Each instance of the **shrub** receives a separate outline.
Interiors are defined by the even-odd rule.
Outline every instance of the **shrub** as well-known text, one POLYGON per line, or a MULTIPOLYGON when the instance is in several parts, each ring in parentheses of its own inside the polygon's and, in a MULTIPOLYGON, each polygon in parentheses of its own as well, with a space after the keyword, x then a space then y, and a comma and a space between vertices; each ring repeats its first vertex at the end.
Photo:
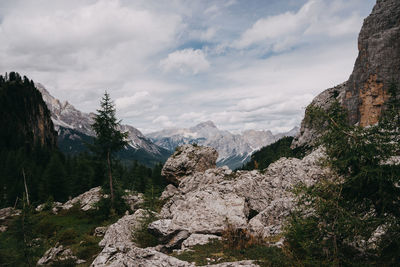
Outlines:
POLYGON ((78 236, 79 236, 76 230, 71 228, 69 228, 59 233, 59 235, 57 237, 57 241, 64 245, 69 245, 73 244, 78 236))
POLYGON ((140 226, 136 229, 134 230, 132 234, 133 240, 138 246, 142 248, 155 246, 159 244, 158 239, 148 231, 148 225, 157 219, 156 215, 152 212, 151 211, 147 211, 147 215, 141 218, 140 221, 140 226))

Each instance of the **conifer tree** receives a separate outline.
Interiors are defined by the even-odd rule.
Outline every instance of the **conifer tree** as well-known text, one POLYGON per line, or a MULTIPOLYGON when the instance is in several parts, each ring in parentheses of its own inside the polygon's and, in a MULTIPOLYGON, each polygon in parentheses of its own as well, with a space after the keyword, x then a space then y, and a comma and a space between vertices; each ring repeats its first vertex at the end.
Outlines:
POLYGON ((92 149, 97 156, 102 160, 106 162, 108 174, 112 206, 114 201, 113 179, 112 174, 112 165, 111 163, 113 154, 118 151, 122 149, 127 143, 126 139, 127 133, 122 132, 119 130, 120 126, 120 121, 116 117, 116 110, 114 104, 111 99, 108 93, 106 91, 100 103, 100 109, 97 110, 92 127, 96 134, 96 137, 92 146, 92 149))

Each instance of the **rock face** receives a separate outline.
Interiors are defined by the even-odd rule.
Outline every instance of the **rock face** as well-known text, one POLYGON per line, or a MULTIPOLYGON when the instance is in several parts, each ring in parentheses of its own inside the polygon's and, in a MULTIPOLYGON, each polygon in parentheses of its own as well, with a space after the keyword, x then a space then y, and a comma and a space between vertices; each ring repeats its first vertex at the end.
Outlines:
MULTIPOLYGON (((335 98, 345 107, 348 112, 350 125, 358 124, 363 127, 377 123, 386 103, 390 96, 388 90, 393 83, 399 85, 400 81, 400 1, 396 0, 378 0, 372 12, 364 21, 358 40, 359 55, 355 63, 353 71, 348 81, 334 88, 328 89, 315 98, 311 105, 315 105, 326 109, 335 98), (335 91, 339 91, 339 95, 331 93, 335 91)), ((292 148, 304 145, 312 146, 314 141, 320 134, 311 125, 306 113, 301 126, 300 132, 296 137, 292 144, 292 148)))
POLYGON ((307 113, 307 110, 311 107, 317 107, 323 110, 327 111, 334 102, 337 101, 342 104, 345 94, 346 87, 347 83, 344 83, 337 86, 328 89, 324 91, 314 98, 307 108, 305 116, 301 123, 301 127, 299 133, 295 137, 292 143, 292 148, 303 146, 313 146, 317 140, 321 133, 315 129, 312 125, 312 120, 307 113))
POLYGON ((400 83, 400 1, 396 0, 378 0, 371 14, 365 20, 359 36, 358 43, 359 54, 352 73, 347 84, 344 105, 349 112, 349 119, 352 124, 358 123, 363 126, 375 124, 378 120, 385 103, 389 96, 387 92, 392 82, 400 83))
MULTIPOLYGON (((239 228, 251 230, 255 234, 260 234, 265 237, 280 234, 282 224, 292 208, 294 203, 294 197, 290 191, 294 185, 301 182, 310 185, 325 175, 328 170, 322 169, 319 165, 319 160, 324 154, 320 148, 303 159, 283 158, 272 164, 262 173, 258 171, 240 171, 233 173, 228 167, 209 169, 204 172, 197 172, 191 175, 183 176, 177 189, 167 189, 168 193, 175 192, 163 207, 160 213, 160 220, 154 222, 149 225, 149 230, 161 237, 160 240, 166 244, 172 239, 184 231, 190 234, 188 239, 195 234, 209 234, 220 235, 225 228, 229 225, 239 228)), ((172 165, 174 160, 172 156, 169 160, 172 165)))
POLYGON ((203 172, 208 169, 216 167, 216 161, 218 157, 218 154, 216 150, 212 148, 194 145, 184 145, 177 148, 176 152, 170 157, 164 165, 163 169, 161 174, 168 180, 178 186, 180 181, 183 177, 196 173, 194 172, 203 172))
POLYGON ((0 118, 0 124, 2 128, 0 132, 0 146, 3 149, 17 149, 29 145, 32 149, 36 145, 52 149, 56 146, 57 138, 57 134, 54 130, 53 124, 50 118, 50 112, 43 100, 40 92, 34 87, 33 83, 27 79, 22 79, 16 72, 11 72, 6 79, 1 75, 2 82, 0 85, 0 114, 3 114, 0 118))

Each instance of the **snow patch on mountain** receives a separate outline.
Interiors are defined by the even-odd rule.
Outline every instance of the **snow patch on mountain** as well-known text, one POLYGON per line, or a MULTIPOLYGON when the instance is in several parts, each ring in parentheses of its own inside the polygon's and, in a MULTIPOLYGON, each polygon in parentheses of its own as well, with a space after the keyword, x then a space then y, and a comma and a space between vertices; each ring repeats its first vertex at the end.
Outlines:
POLYGON ((216 125, 211 121, 206 121, 189 128, 173 128, 151 133, 147 135, 154 143, 172 152, 175 148, 184 144, 191 144, 195 143, 204 146, 209 146, 215 148, 218 152, 219 155, 217 163, 219 166, 223 165, 227 165, 231 168, 236 168, 241 166, 250 159, 251 154, 263 147, 268 145, 276 141, 284 136, 294 136, 300 128, 296 127, 287 133, 282 133, 274 135, 271 131, 257 130, 247 130, 239 134, 234 134, 228 131, 218 129, 216 125))

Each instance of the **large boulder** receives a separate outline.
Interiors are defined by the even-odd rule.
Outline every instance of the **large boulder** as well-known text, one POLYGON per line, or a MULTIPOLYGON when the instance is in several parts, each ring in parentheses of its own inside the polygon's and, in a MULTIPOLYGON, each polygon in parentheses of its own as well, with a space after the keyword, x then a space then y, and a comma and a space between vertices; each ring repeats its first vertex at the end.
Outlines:
POLYGON ((214 148, 194 145, 187 144, 182 146, 178 147, 175 152, 167 161, 164 165, 163 169, 161 174, 169 181, 177 185, 178 185, 183 178, 196 172, 203 172, 209 169, 216 167, 216 161, 218 157, 218 152, 214 148))
POLYGON ((86 211, 94 208, 96 203, 99 202, 102 197, 101 186, 90 189, 89 191, 88 191, 66 202, 62 207, 62 208, 66 210, 71 209, 74 205, 79 204, 81 209, 81 210, 86 211))

